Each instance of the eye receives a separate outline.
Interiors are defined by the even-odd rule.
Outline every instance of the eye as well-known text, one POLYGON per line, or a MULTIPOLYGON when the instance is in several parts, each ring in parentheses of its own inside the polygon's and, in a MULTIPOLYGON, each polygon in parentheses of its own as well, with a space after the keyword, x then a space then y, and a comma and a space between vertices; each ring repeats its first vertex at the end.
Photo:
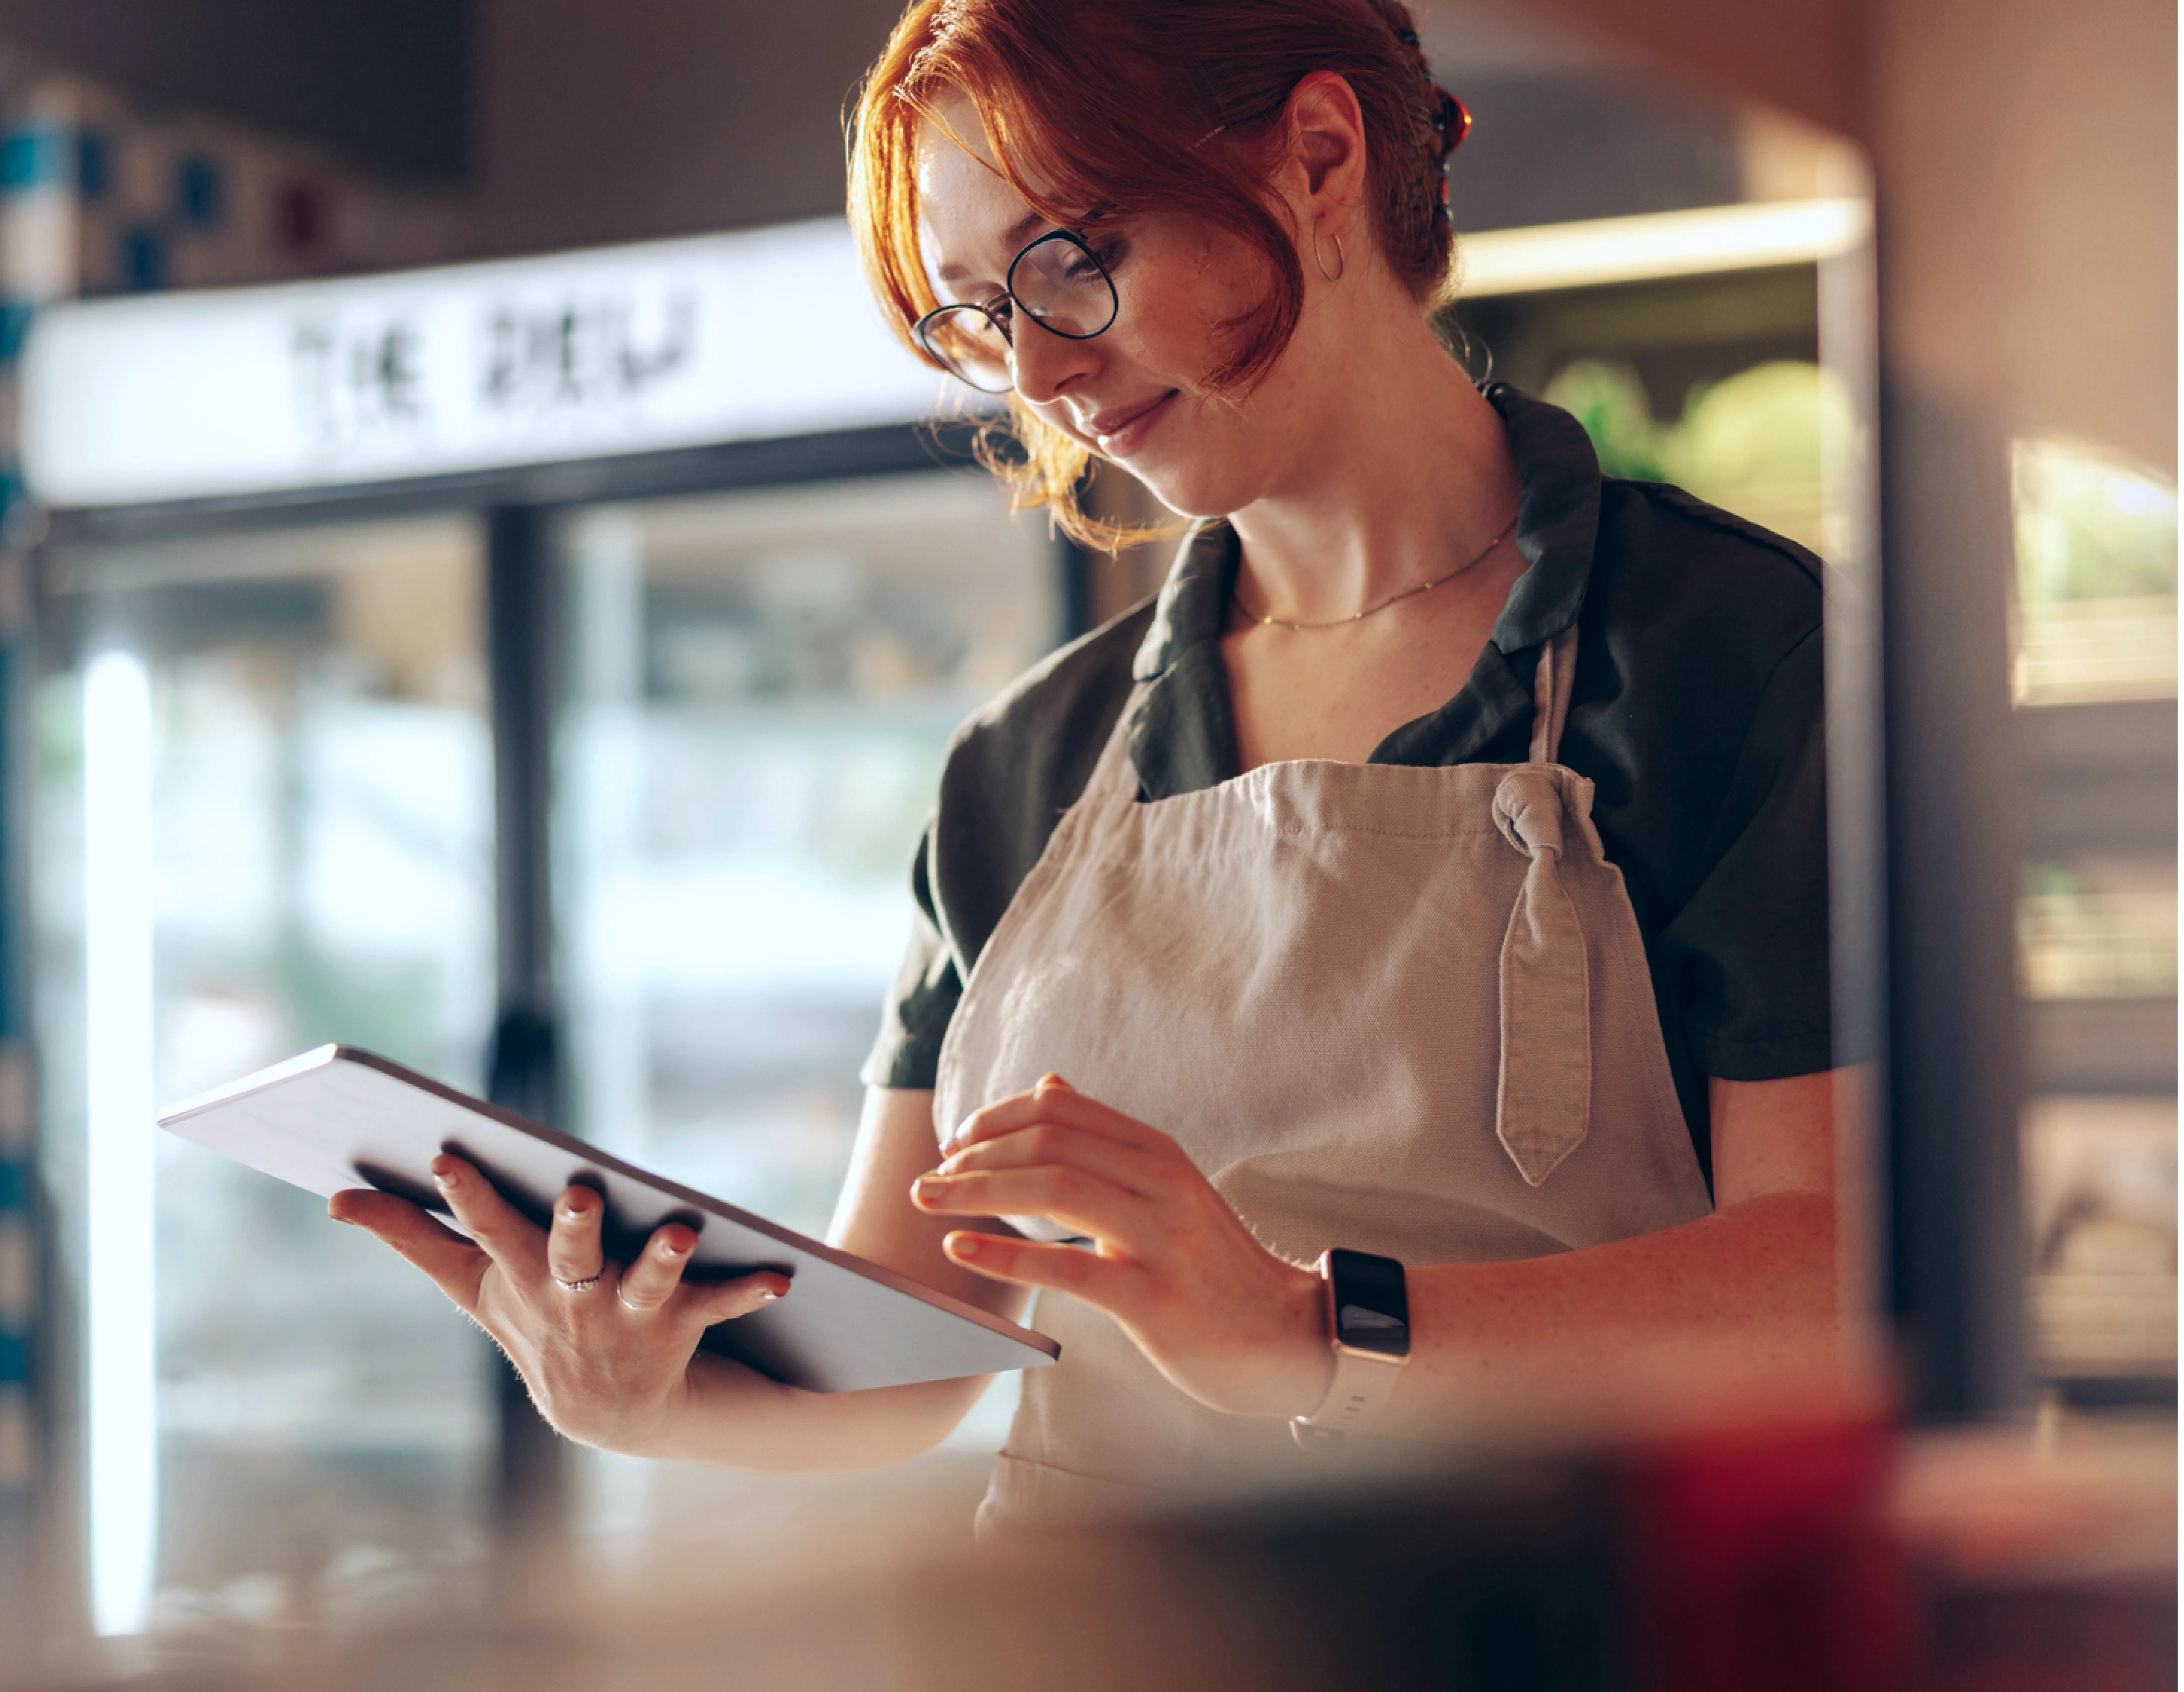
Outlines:
POLYGON ((1108 238, 1104 243, 1088 242, 1084 248, 1071 247, 1064 276, 1072 282, 1089 281, 1102 270, 1112 276, 1117 264, 1126 252, 1127 243, 1120 236, 1108 238))

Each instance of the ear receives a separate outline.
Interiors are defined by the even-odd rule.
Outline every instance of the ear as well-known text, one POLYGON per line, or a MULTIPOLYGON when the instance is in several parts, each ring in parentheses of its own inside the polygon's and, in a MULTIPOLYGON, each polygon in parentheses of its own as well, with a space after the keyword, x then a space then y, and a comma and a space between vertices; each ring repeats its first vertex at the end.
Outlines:
POLYGON ((1367 187, 1367 152, 1362 109, 1347 81, 1334 72, 1320 71, 1306 76, 1290 93, 1286 109, 1291 156, 1285 182, 1301 228, 1342 225, 1367 187))

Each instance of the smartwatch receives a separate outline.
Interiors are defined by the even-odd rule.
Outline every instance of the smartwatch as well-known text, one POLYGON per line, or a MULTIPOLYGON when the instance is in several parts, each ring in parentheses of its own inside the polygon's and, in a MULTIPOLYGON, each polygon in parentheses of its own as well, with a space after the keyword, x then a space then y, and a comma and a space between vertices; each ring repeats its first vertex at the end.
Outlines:
POLYGON ((1329 1337, 1336 1366, 1323 1401, 1311 1414, 1291 1420, 1291 1433, 1300 1445, 1311 1445, 1370 1425, 1384 1405, 1411 1350, 1405 1267, 1396 1259, 1340 1249, 1329 1249, 1316 1265, 1326 1291, 1329 1337))

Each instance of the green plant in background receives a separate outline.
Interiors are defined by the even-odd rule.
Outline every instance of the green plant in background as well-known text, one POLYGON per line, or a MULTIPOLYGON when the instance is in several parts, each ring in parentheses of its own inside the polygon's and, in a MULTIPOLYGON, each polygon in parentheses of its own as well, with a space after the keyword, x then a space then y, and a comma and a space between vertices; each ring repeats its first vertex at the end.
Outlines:
POLYGON ((2076 442, 2047 437, 2018 441, 2013 455, 2020 599, 2028 606, 2098 600, 2174 598, 2176 592, 2177 509, 2175 483, 2158 473, 2076 442))
POLYGON ((1574 415, 1593 442, 1603 475, 1640 481, 1665 481, 1659 450, 1663 430, 1653 419, 1643 383, 1629 366, 1595 360, 1579 360, 1566 366, 1547 387, 1544 398, 1574 415))
POLYGON ((1653 419, 1642 381, 1627 365, 1581 359, 1565 367, 1548 387, 1546 397, 1575 415, 1593 441, 1606 475, 1673 483, 1706 501, 1821 551, 1826 516, 1825 464, 1848 454, 1854 426, 1848 402, 1833 380, 1810 361, 1780 360, 1760 364, 1719 381, 1696 385, 1687 393, 1681 417, 1665 425, 1653 419))

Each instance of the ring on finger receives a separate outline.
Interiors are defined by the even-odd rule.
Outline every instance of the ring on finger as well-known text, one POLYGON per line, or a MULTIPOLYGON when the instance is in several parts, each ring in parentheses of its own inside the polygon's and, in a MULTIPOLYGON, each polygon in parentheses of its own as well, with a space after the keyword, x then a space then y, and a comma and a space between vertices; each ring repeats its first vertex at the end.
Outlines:
POLYGON ((603 1271, 595 1273, 588 1277, 575 1280, 565 1279, 557 1276, 553 1277, 556 1283, 564 1292, 573 1294, 587 1292, 598 1285, 603 1276, 603 1271))

